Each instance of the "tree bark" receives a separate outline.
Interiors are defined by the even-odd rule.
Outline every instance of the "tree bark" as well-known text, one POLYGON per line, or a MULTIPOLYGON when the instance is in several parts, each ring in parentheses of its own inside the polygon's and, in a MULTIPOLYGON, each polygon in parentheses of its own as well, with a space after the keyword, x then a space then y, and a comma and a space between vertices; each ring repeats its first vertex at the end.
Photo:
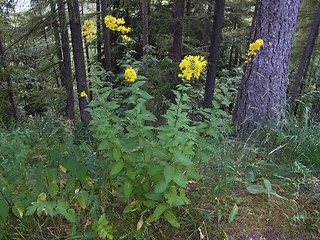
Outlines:
POLYGON ((103 24, 102 25, 103 38, 104 50, 105 63, 104 66, 106 70, 107 71, 111 71, 111 67, 110 44, 110 29, 107 28, 104 22, 104 20, 108 13, 107 8, 108 10, 109 5, 109 1, 107 0, 101 0, 101 16, 103 24))
POLYGON ((208 2, 207 19, 205 24, 204 41, 203 43, 204 47, 204 52, 206 52, 206 54, 209 50, 209 35, 210 31, 211 17, 210 17, 212 13, 213 0, 209 0, 208 2))
POLYGON ((70 119, 75 120, 75 107, 74 98, 73 83, 72 74, 71 57, 69 45, 69 35, 67 25, 65 8, 65 4, 62 0, 58 0, 59 22, 60 22, 61 34, 61 45, 63 57, 63 64, 65 76, 64 83, 65 81, 66 97, 66 102, 67 114, 70 119))
POLYGON ((233 115, 233 121, 237 123, 239 133, 252 131, 256 126, 257 122, 281 119, 283 115, 283 109, 285 105, 287 84, 288 82, 288 70, 289 58, 291 53, 292 41, 295 29, 296 22, 300 5, 300 0, 257 0, 254 18, 252 24, 251 42, 257 39, 262 39, 264 44, 254 57, 248 63, 245 71, 243 75, 233 115))
POLYGON ((225 0, 215 0, 215 3, 214 18, 211 36, 211 41, 208 60, 208 66, 207 77, 206 81, 204 99, 204 103, 203 107, 206 108, 212 108, 212 103, 214 91, 216 75, 217 71, 219 55, 219 50, 221 39, 222 28, 224 15, 225 0))
POLYGON ((301 79, 303 74, 306 69, 306 65, 308 61, 308 58, 310 62, 310 57, 312 53, 313 48, 316 38, 318 34, 320 22, 320 2, 312 25, 307 42, 305 49, 300 62, 294 84, 293 85, 291 90, 291 94, 289 100, 289 105, 291 108, 293 104, 297 94, 299 88, 301 84, 301 79))
POLYGON ((71 36, 72 40, 73 52, 77 85, 78 98, 79 102, 80 116, 81 120, 86 127, 89 122, 90 117, 89 112, 85 110, 88 106, 86 97, 80 97, 80 93, 84 91, 88 94, 87 87, 86 73, 85 64, 83 46, 81 27, 80 19, 79 4, 78 0, 68 0, 68 7, 70 22, 71 36))
POLYGON ((183 27, 183 22, 185 7, 185 0, 174 0, 173 7, 173 16, 175 20, 173 32, 173 38, 172 57, 173 61, 178 62, 180 62, 181 58, 182 47, 183 27))
POLYGON ((146 47, 148 44, 148 0, 142 0, 142 22, 143 40, 143 57, 146 53, 146 47))
POLYGON ((102 55, 101 46, 102 43, 101 38, 101 21, 100 4, 100 0, 96 0, 96 4, 97 18, 96 22, 97 28, 97 40, 96 44, 97 52, 97 61, 100 62, 101 62, 102 55))
MULTIPOLYGON (((3 75, 6 77, 4 77, 7 83, 8 89, 8 95, 12 111, 13 116, 16 122, 19 122, 20 119, 18 110, 16 102, 15 95, 13 89, 13 85, 11 77, 9 73, 7 71, 7 74, 3 75)), ((4 48, 3 46, 1 38, 0 39, 0 67, 2 64, 4 68, 5 66, 4 48)))

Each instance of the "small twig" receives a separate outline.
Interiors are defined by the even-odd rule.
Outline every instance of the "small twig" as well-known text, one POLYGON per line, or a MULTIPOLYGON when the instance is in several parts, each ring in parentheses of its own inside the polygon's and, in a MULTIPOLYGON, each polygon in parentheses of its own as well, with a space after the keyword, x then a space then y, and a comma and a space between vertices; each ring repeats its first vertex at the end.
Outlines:
POLYGON ((1 190, 0 191, 1 193, 4 198, 9 206, 10 208, 12 206, 9 201, 1 190))
POLYGON ((283 148, 287 145, 287 143, 283 145, 281 145, 275 149, 268 153, 270 154, 267 155, 270 155, 279 150, 283 148))

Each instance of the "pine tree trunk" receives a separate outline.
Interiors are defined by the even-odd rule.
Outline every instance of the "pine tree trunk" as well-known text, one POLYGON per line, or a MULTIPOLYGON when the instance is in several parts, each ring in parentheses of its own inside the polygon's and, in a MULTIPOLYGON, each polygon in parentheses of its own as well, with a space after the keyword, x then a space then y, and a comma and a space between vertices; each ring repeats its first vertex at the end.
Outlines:
MULTIPOLYGON (((58 23, 56 18, 52 24, 53 29, 54 37, 56 48, 56 54, 59 61, 59 67, 61 83, 62 86, 65 86, 65 73, 63 64, 63 60, 61 48, 59 32, 58 27, 58 23)), ((50 7, 51 13, 53 16, 56 11, 56 7, 55 4, 51 1, 50 2, 50 7)), ((59 89, 60 85, 58 79, 58 75, 54 66, 54 73, 56 77, 56 81, 59 89)), ((45 36, 46 34, 45 30, 46 31, 44 28, 45 36)), ((49 47, 48 44, 47 46, 49 47)))
POLYGON ((90 119, 89 112, 85 110, 88 106, 86 97, 80 97, 80 93, 84 91, 88 94, 87 87, 86 73, 85 64, 83 47, 80 18, 79 5, 78 0, 69 0, 68 3, 68 7, 70 22, 71 36, 72 40, 73 52, 73 56, 74 60, 76 77, 80 114, 81 120, 86 127, 89 122, 89 117, 90 119))
MULTIPOLYGON (((13 89, 13 85, 11 77, 9 73, 5 74, 4 74, 6 82, 7 82, 8 90, 8 95, 12 111, 13 116, 16 122, 20 122, 18 121, 20 120, 17 106, 13 89)), ((4 49, 1 38, 0 40, 0 64, 3 64, 4 67, 5 65, 4 49)))
POLYGON ((142 21, 143 39, 143 55, 147 54, 146 53, 146 47, 148 44, 148 0, 142 0, 142 21))
POLYGON ((61 33, 61 38, 63 58, 63 64, 65 75, 65 82, 67 107, 68 117, 73 120, 75 120, 75 105, 74 100, 73 83, 72 74, 71 57, 69 45, 69 37, 67 25, 65 8, 65 4, 62 0, 58 0, 59 19, 60 23, 61 33))
POLYGON ((239 132, 249 132, 255 128, 258 121, 259 122, 280 119, 282 118, 286 99, 286 92, 288 81, 288 70, 289 58, 291 53, 292 41, 295 29, 296 22, 300 5, 300 0, 257 0, 255 12, 252 25, 251 42, 257 39, 262 39, 264 44, 254 57, 248 63, 241 82, 233 115, 233 121, 237 122, 239 132))
POLYGON ((173 10, 174 10, 173 16, 175 20, 173 32, 173 38, 172 57, 173 61, 178 62, 180 62, 181 58, 182 47, 183 27, 183 22, 185 7, 185 0, 174 0, 173 10))
POLYGON ((102 43, 101 38, 101 21, 100 4, 100 0, 96 0, 96 10, 98 14, 97 15, 96 26, 97 24, 97 46, 96 44, 97 52, 97 61, 100 62, 101 62, 102 55, 101 46, 102 43))
POLYGON ((110 29, 106 28, 106 26, 104 22, 104 20, 108 13, 107 8, 108 10, 109 5, 109 1, 107 0, 101 0, 101 9, 102 27, 103 37, 104 51, 105 63, 105 67, 106 71, 111 71, 111 65, 110 46, 110 29))
POLYGON ((320 2, 310 31, 306 46, 298 68, 297 74, 295 78, 295 81, 293 85, 291 90, 291 94, 289 100, 289 105, 292 106, 296 97, 299 88, 301 84, 301 79, 304 72, 306 68, 306 66, 308 59, 310 59, 315 41, 318 34, 320 22, 320 2))
POLYGON ((214 91, 216 75, 217 71, 219 55, 219 50, 221 39, 222 27, 223 23, 224 13, 225 0, 215 0, 215 3, 214 18, 211 36, 211 42, 209 51, 208 66, 207 76, 205 88, 204 101, 204 108, 210 108, 212 107, 212 103, 214 91))
POLYGON ((210 17, 212 13, 213 0, 209 0, 208 3, 207 19, 205 24, 204 41, 203 46, 204 44, 204 52, 206 52, 206 54, 209 50, 209 35, 210 33, 211 17, 210 17))

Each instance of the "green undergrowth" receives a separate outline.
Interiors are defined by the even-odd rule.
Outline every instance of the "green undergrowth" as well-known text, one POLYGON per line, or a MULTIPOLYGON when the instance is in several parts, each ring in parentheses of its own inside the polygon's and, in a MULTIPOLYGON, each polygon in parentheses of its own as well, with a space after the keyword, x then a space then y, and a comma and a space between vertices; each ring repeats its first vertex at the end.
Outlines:
MULTIPOLYGON (((222 135, 215 143, 209 162, 195 164, 196 170, 202 177, 198 179, 189 179, 185 188, 186 196, 191 202, 171 209, 181 227, 177 228, 163 218, 147 223, 141 223, 141 211, 135 207, 127 213, 123 212, 128 203, 122 193, 116 191, 109 174, 104 174, 109 168, 106 164, 104 151, 98 151, 98 144, 91 132, 62 119, 54 121, 46 117, 30 119, 23 124, 7 129, 1 129, 0 170, 0 239, 96 239, 100 238, 127 239, 284 239, 319 239, 320 206, 319 201, 320 190, 318 157, 320 128, 316 125, 305 128, 293 123, 289 123, 281 128, 271 127, 260 127, 251 135, 240 139, 222 135)), ((146 216, 153 214, 153 208, 143 209, 146 216)))

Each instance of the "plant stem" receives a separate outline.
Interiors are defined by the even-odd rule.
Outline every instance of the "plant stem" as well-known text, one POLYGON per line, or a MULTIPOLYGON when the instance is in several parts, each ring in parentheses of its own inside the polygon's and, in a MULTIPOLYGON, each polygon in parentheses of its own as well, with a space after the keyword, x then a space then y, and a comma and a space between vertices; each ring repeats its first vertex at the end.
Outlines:
POLYGON ((4 198, 9 206, 9 207, 13 206, 11 204, 2 191, 0 190, 1 193, 4 198))

